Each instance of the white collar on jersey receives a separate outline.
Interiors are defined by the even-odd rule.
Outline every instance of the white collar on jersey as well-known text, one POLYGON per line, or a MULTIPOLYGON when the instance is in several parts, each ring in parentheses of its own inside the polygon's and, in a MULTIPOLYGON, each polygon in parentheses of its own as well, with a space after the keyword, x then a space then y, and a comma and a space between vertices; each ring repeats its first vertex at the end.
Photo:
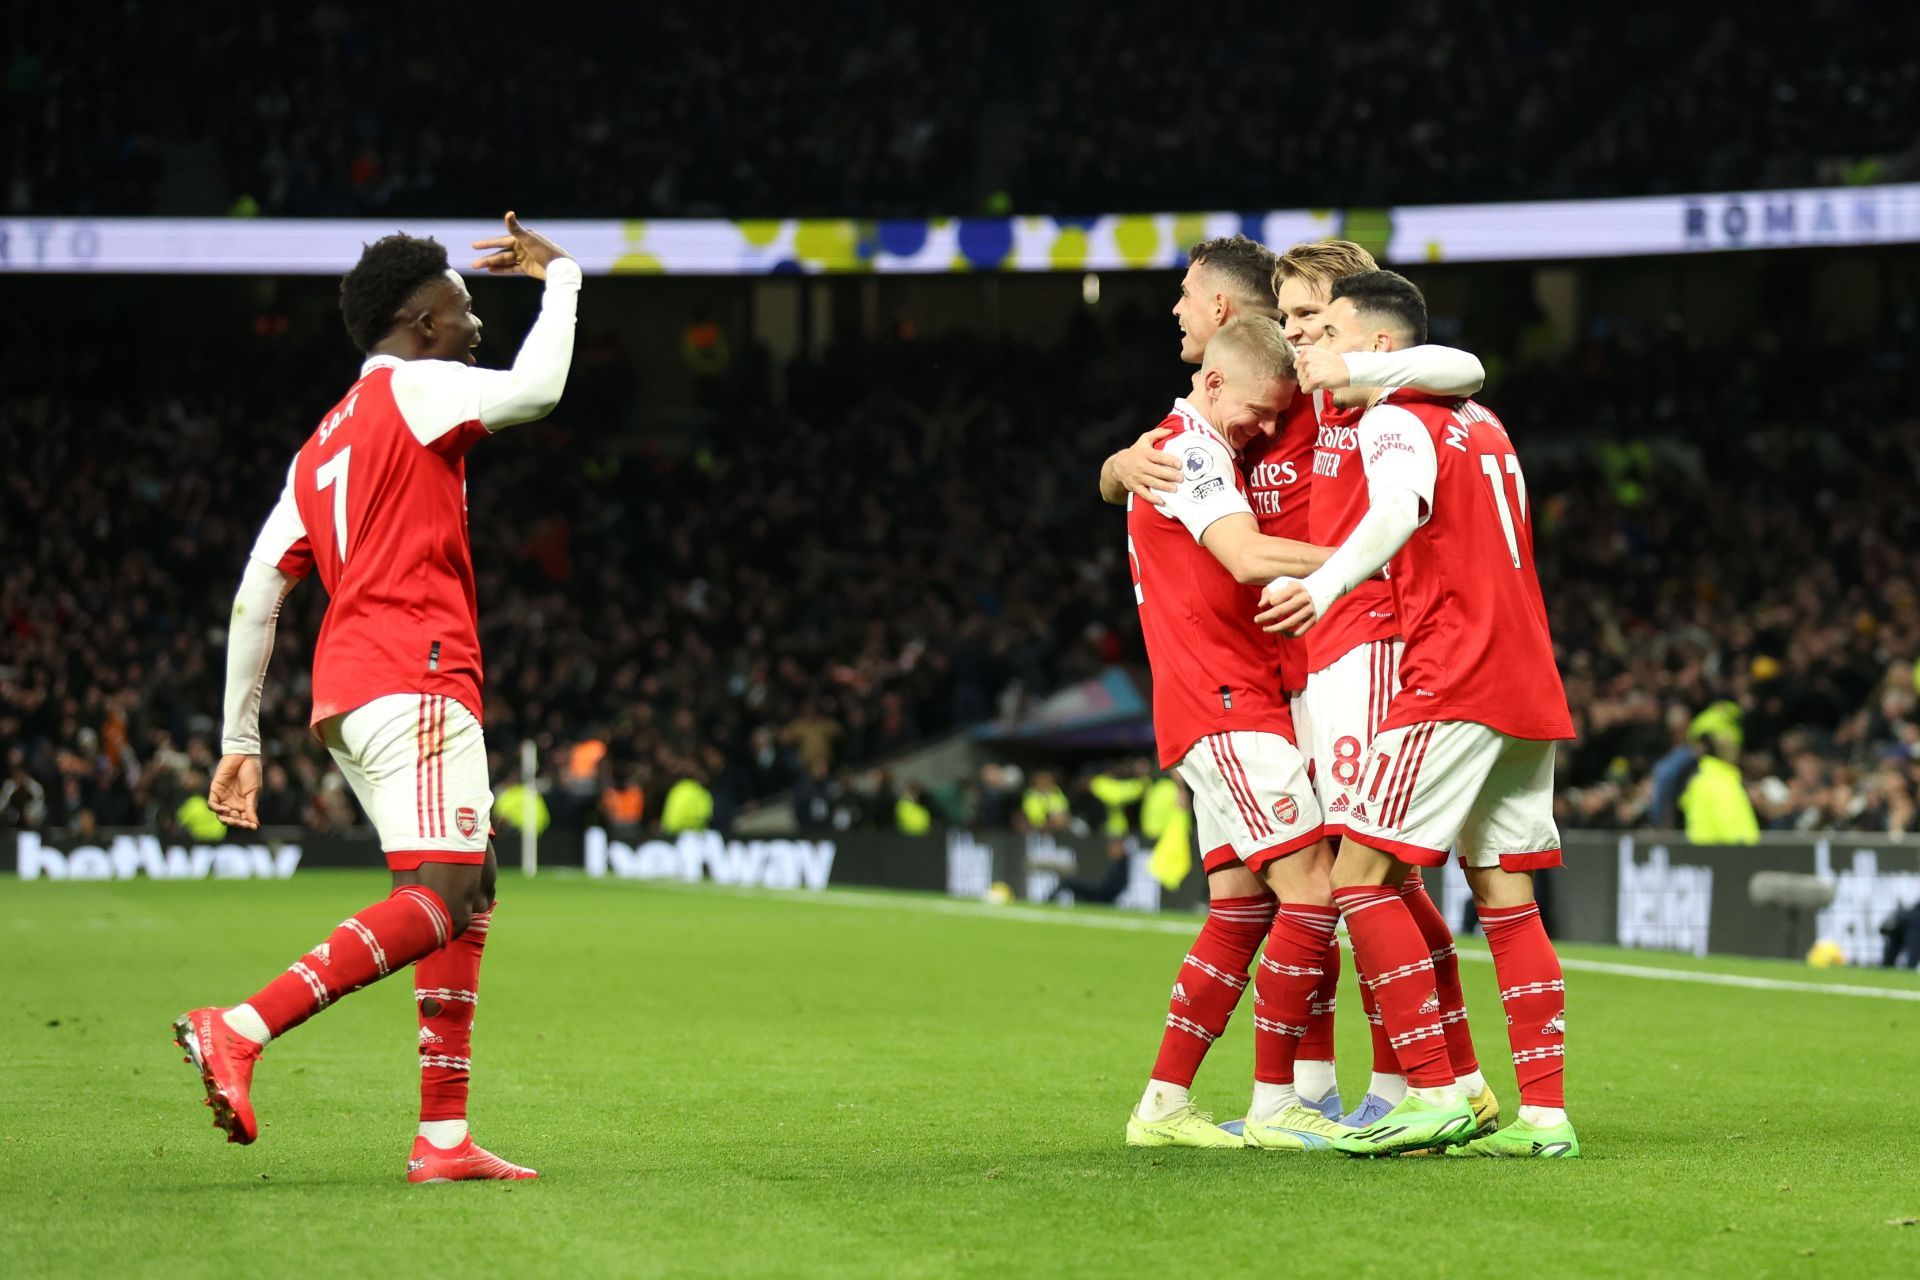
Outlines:
POLYGON ((1221 432, 1213 426, 1199 410, 1185 397, 1177 397, 1173 406, 1173 412, 1189 418, 1201 428, 1218 439, 1227 447, 1230 454, 1237 456, 1238 452, 1221 432))
POLYGON ((399 357, 383 354, 369 357, 363 362, 361 373, 362 377, 378 368, 390 367, 396 368, 405 362, 399 357))

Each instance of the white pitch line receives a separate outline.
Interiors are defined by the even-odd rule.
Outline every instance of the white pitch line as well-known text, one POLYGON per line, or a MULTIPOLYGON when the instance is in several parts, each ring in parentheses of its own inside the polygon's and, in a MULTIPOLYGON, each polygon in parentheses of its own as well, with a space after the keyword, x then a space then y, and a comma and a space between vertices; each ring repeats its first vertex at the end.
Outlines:
MULTIPOLYGON (((1015 906, 999 906, 962 899, 943 899, 850 890, 808 892, 733 890, 735 896, 846 906, 974 917, 981 919, 1190 936, 1196 931, 1198 916, 1186 921, 1015 906)), ((1657 967, 1562 957, 1563 970, 1647 979, 1764 990, 1920 1002, 1920 990, 1812 982, 1657 967)), ((1490 954, 1469 948, 1456 953, 1465 959, 1490 963, 1490 954)))

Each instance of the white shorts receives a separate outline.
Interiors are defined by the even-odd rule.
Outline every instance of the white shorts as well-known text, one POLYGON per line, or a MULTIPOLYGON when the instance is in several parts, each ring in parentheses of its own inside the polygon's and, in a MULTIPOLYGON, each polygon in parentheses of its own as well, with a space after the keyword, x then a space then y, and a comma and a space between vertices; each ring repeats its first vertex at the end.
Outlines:
POLYGON ((1310 673, 1304 694, 1305 728, 1298 708, 1295 713, 1296 728, 1311 765, 1313 780, 1325 810, 1329 836, 1339 836, 1346 826, 1348 799, 1344 792, 1358 782, 1362 757, 1384 717, 1399 686, 1398 672, 1404 641, 1397 638, 1362 643, 1320 671, 1310 673))
POLYGON ((1554 742, 1512 738, 1477 722, 1424 722, 1379 732, 1364 758, 1360 782, 1349 790, 1348 834, 1415 866, 1444 866, 1450 850, 1458 848, 1462 866, 1517 871, 1560 866, 1562 844, 1553 813, 1554 742))
POLYGON ((1193 810, 1205 868, 1211 874, 1238 859, 1254 871, 1318 841, 1323 836, 1322 811, 1308 779, 1305 759, 1294 744, 1278 733, 1245 731, 1210 735, 1197 741, 1176 768, 1193 794, 1193 810))
POLYGON ((486 749, 481 725, 464 705, 445 696, 407 692, 384 696, 319 725, 322 738, 378 833, 390 868, 410 871, 424 862, 480 863, 485 860, 492 803, 486 749))

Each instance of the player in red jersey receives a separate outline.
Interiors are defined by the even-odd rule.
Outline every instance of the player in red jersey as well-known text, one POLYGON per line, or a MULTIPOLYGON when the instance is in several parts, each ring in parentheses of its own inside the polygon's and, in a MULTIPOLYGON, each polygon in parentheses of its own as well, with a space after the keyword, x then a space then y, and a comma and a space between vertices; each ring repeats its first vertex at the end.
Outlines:
MULTIPOLYGON (((1173 312, 1181 333, 1181 358, 1199 364, 1213 335, 1238 317, 1273 315, 1273 253, 1265 246, 1239 235, 1195 243, 1173 312)), ((1271 537, 1305 538, 1304 464, 1312 446, 1310 404, 1287 382, 1278 392, 1282 416, 1275 433, 1256 432, 1235 458, 1261 531, 1271 537)), ((1242 866, 1230 843, 1203 847, 1203 868, 1208 876, 1210 910, 1192 952, 1222 972, 1240 975, 1235 998, 1279 908, 1260 878, 1242 866)), ((1295 1055, 1293 1087, 1301 1103, 1334 1120, 1342 1113, 1333 1058, 1335 998, 1339 976, 1339 948, 1330 943, 1323 976, 1295 1055)), ((1134 499, 1158 505, 1180 485, 1180 466, 1160 446, 1174 431, 1163 424, 1104 462, 1100 484, 1103 500, 1118 506, 1134 499)), ((1275 1070, 1261 1066, 1281 1060, 1284 1048, 1271 1039, 1271 1019, 1255 1018, 1256 1113, 1275 1104, 1275 1070)), ((1284 637, 1276 651, 1276 679, 1290 697, 1304 678, 1304 644, 1284 637)), ((1245 1122, 1235 1118, 1222 1126, 1230 1135, 1242 1136, 1245 1122)), ((1218 1012, 1222 1028, 1234 1005, 1229 1000, 1218 1012)), ((1176 986, 1175 1004, 1187 990, 1184 984, 1176 986)))
MULTIPOLYGON (((1378 1121, 1334 1142, 1350 1154, 1377 1155, 1462 1142, 1474 1132, 1475 1119, 1449 1061, 1431 958, 1396 885, 1412 866, 1440 866, 1456 847, 1486 930, 1507 1018, 1522 1102, 1517 1122, 1457 1149, 1463 1155, 1570 1157, 1580 1150, 1564 1109, 1564 982, 1534 901, 1533 875, 1562 861, 1551 795, 1556 742, 1574 736, 1535 568, 1525 478, 1504 425, 1479 403, 1393 393, 1378 399, 1357 424, 1370 505, 1355 529, 1318 571, 1263 592, 1263 619, 1282 630, 1307 631, 1343 596, 1387 566, 1403 633, 1402 682, 1348 792, 1347 832, 1334 871, 1334 896, 1411 1086, 1407 1098, 1378 1121)), ((1319 344, 1330 351, 1391 349, 1425 339, 1425 300, 1411 283, 1389 271, 1346 276, 1334 286, 1319 344)))
POLYGON ((1272 435, 1292 390, 1291 353, 1275 320, 1250 316, 1231 321, 1212 336, 1191 397, 1178 400, 1163 425, 1173 432, 1162 448, 1179 463, 1181 483, 1161 504, 1128 501, 1129 561, 1152 671, 1154 727, 1161 767, 1176 770, 1191 790, 1203 850, 1226 850, 1247 892, 1224 898, 1219 891, 1230 867, 1209 861, 1209 923, 1181 965, 1153 1074, 1126 1127, 1128 1145, 1240 1146, 1325 1150, 1340 1129, 1328 1116, 1300 1104, 1294 1068, 1335 925, 1320 814, 1276 673, 1276 646, 1251 624, 1263 565, 1316 565, 1320 549, 1261 534, 1233 456, 1257 435, 1272 435), (1246 982, 1246 964, 1265 921, 1265 949, 1255 979, 1258 1030, 1254 1104, 1239 1135, 1217 1127, 1190 1102, 1190 1083, 1209 1045, 1221 1034, 1246 982))
MULTIPOLYGON (((1344 241, 1309 242, 1275 258, 1266 248, 1240 236, 1195 244, 1174 312, 1181 326, 1183 358, 1199 360, 1211 336, 1236 316, 1269 314, 1277 303, 1309 324, 1339 271, 1328 273, 1329 255, 1360 258, 1369 269, 1375 264, 1363 248, 1344 241)), ((1309 541, 1309 504, 1318 426, 1314 399, 1290 393, 1275 433, 1255 435, 1236 458, 1262 533, 1275 537, 1309 541)), ((1231 847, 1202 849, 1213 909, 1197 947, 1246 967, 1259 943, 1251 919, 1265 890, 1239 863, 1231 847), (1236 911, 1249 916, 1238 928, 1226 918, 1236 911), (1233 939, 1247 952, 1240 960, 1233 939)), ((1340 960, 1338 943, 1331 944, 1296 1063, 1295 1082, 1302 1103, 1334 1119, 1343 1115, 1334 1066, 1334 1019, 1340 960)), ((1355 375, 1385 386, 1418 386, 1442 394, 1468 394, 1480 387, 1481 363, 1468 353, 1440 346, 1356 359, 1355 375)), ((1160 446, 1169 432, 1162 426, 1107 459, 1101 475, 1102 498, 1117 505, 1129 498, 1157 503, 1180 482, 1179 468, 1160 446)), ((1304 698, 1310 668, 1307 639, 1281 636, 1277 679, 1289 699, 1299 743, 1324 802, 1329 799, 1326 764, 1314 765, 1314 733, 1304 698)), ((1376 1032, 1376 1079, 1404 1083, 1383 1032, 1376 1032)), ((1408 885, 1411 902, 1426 903, 1428 917, 1446 934, 1446 925, 1413 876, 1408 885)), ((1256 1022, 1256 1061, 1260 1061, 1264 1033, 1256 1022)), ((1242 1122, 1234 1119, 1222 1127, 1237 1133, 1242 1122)), ((1299 342, 1289 317, 1289 339, 1299 342)), ((1370 1019, 1377 1021, 1364 988, 1370 1019)))
MULTIPOLYGON (((1355 445, 1359 416, 1384 387, 1416 387, 1440 395, 1471 396, 1484 380, 1480 362, 1467 353, 1429 345, 1385 351, 1334 351, 1316 345, 1334 281, 1344 276, 1379 269, 1370 252, 1353 242, 1329 239, 1298 244, 1277 258, 1275 286, 1290 340, 1296 344, 1299 373, 1316 415, 1308 539, 1332 547, 1348 538, 1367 507, 1366 487, 1355 445)), ((1306 691, 1295 712, 1336 844, 1345 827, 1347 798, 1342 790, 1355 781, 1361 759, 1397 690, 1403 639, 1390 588, 1383 578, 1362 583, 1335 605, 1304 641, 1308 649, 1306 691)), ((1401 883, 1402 897, 1420 926, 1433 962, 1451 1061, 1484 1130, 1498 1124, 1499 1102, 1480 1071, 1467 1020, 1452 932, 1416 870, 1401 883)), ((1404 1098, 1407 1084, 1369 987, 1360 990, 1372 1037, 1373 1067, 1367 1095, 1345 1121, 1357 1127, 1372 1123, 1404 1098)))
POLYGON ((545 280, 543 309, 509 371, 473 367, 482 328, 466 288, 436 241, 395 234, 373 243, 341 284, 341 309, 349 334, 367 357, 358 378, 299 451, 250 556, 233 608, 229 637, 223 756, 211 786, 210 804, 228 825, 257 828, 260 698, 281 602, 314 569, 331 598, 314 654, 311 720, 377 830, 396 887, 390 897, 361 910, 243 1005, 195 1009, 175 1022, 175 1037, 201 1075, 216 1122, 231 1142, 251 1143, 258 1133, 248 1091, 262 1047, 340 998, 409 965, 414 966, 422 1088, 421 1122, 407 1169, 412 1183, 535 1177, 473 1144, 466 1121, 471 1036, 481 957, 491 920, 496 868, 486 824, 492 801, 482 729, 482 673, 465 496, 464 455, 491 431, 544 417, 560 399, 571 360, 580 269, 560 248, 506 214, 506 235, 476 243, 475 269, 545 280))

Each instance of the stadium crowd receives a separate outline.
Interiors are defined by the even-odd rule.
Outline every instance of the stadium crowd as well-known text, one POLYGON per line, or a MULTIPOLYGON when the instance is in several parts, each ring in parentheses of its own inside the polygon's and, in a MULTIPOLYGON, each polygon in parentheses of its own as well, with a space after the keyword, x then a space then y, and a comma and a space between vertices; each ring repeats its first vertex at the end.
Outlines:
POLYGON ((1348 22, 1210 14, 1211 31, 1174 29, 1124 5, 898 6, 875 0, 816 8, 803 23, 773 22, 752 7, 605 6, 544 24, 539 42, 485 41, 459 60, 440 57, 446 14, 425 8, 337 0, 292 10, 266 6, 210 17, 166 6, 124 3, 106 24, 48 14, 18 28, 3 67, 9 214, 417 214, 490 206, 502 196, 498 135, 550 135, 552 144, 513 155, 511 201, 551 216, 921 216, 1002 211, 1077 214, 1167 208, 1257 208, 1613 195, 1880 181, 1913 176, 1919 156, 1910 123, 1920 111, 1920 11, 1863 0, 1648 9, 1623 22, 1616 5, 1580 0, 1548 6, 1415 0, 1348 22), (1204 98, 1233 101, 1227 113, 1168 107, 1204 98))
MULTIPOLYGON (((536 740, 557 819, 596 814, 653 825, 726 825, 744 802, 788 792, 802 826, 1102 823, 1106 808, 1091 794, 1108 761, 993 765, 932 794, 900 789, 875 764, 942 731, 1014 712, 1042 693, 1141 656, 1117 516, 1097 503, 1092 482, 1102 455, 1152 422, 1182 373, 1132 356, 1168 343, 1165 317, 1130 312, 1080 324, 1058 351, 960 337, 845 348, 791 370, 786 407, 750 397, 706 445, 684 456, 614 448, 619 357, 589 333, 571 396, 551 422, 490 441, 472 459, 470 492, 497 790, 515 783, 515 743, 536 740)), ((1728 768, 1767 828, 1920 829, 1920 721, 1913 664, 1920 655, 1919 425, 1910 359, 1760 340, 1736 349, 1616 328, 1561 358, 1515 367, 1486 392, 1528 456, 1541 570, 1580 736, 1562 761, 1561 820, 1582 827, 1670 825, 1689 779, 1728 768), (1812 364, 1838 376, 1812 385, 1798 372, 1812 364)), ((0 526, 0 825, 209 830, 201 796, 217 744, 225 612, 246 551, 295 447, 353 370, 338 339, 261 336, 230 349, 161 332, 104 376, 92 344, 14 318, 23 378, 0 399, 0 437, 10 441, 0 526)), ((305 730, 305 674, 324 596, 310 584, 290 598, 266 699, 266 820, 324 828, 356 821, 352 797, 305 730)), ((1902 331, 1883 350, 1912 350, 1902 331)))

